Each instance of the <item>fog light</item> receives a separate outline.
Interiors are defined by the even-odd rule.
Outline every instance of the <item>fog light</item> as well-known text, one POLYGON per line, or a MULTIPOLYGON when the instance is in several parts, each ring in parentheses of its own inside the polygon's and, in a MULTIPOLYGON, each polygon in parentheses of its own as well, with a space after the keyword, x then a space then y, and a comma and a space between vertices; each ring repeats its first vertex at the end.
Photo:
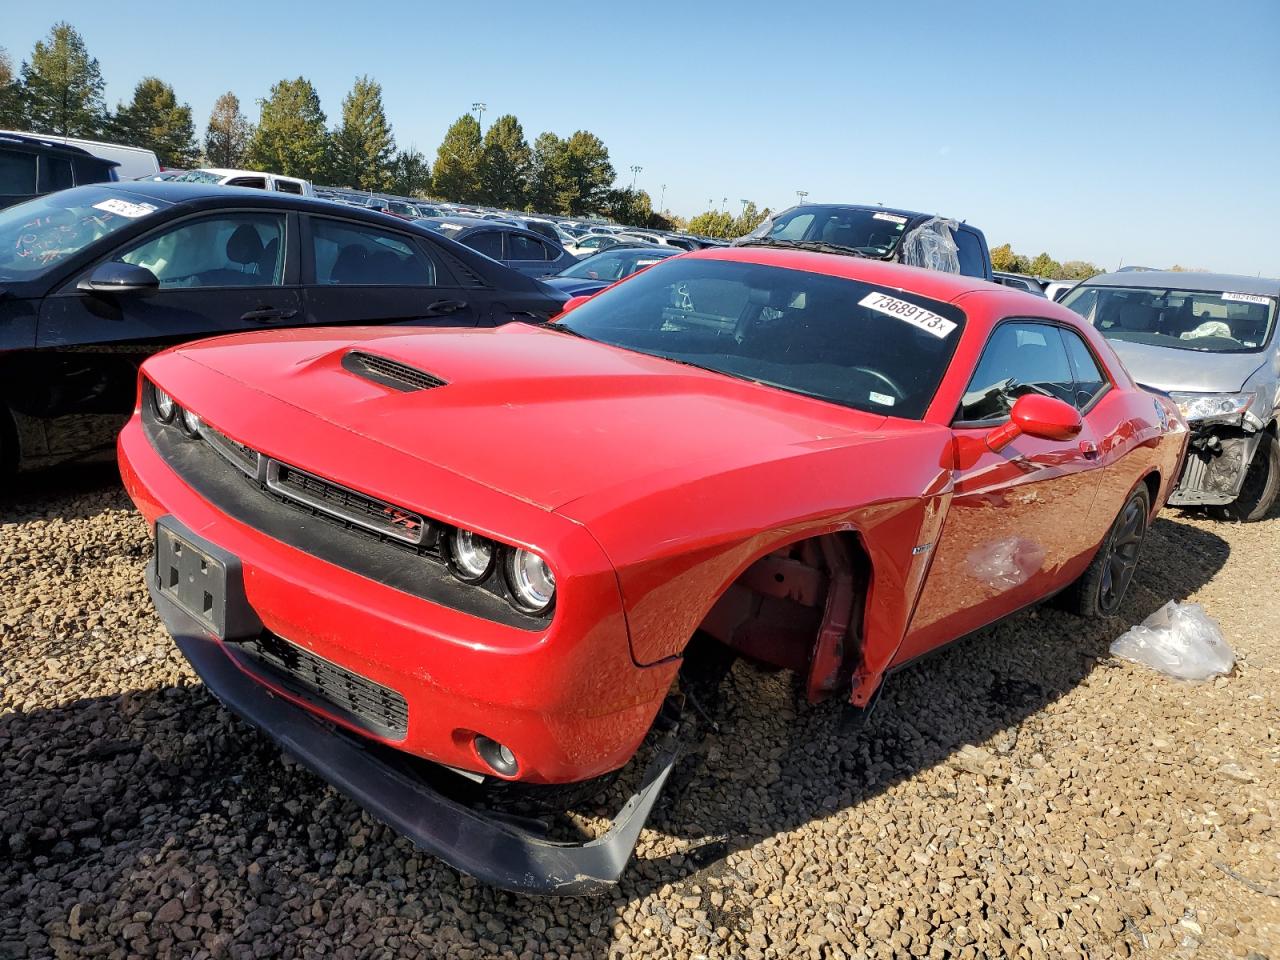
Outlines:
POLYGON ((483 735, 477 735, 474 740, 476 751, 483 761, 499 774, 508 777, 512 777, 516 775, 519 769, 517 759, 509 747, 483 735))

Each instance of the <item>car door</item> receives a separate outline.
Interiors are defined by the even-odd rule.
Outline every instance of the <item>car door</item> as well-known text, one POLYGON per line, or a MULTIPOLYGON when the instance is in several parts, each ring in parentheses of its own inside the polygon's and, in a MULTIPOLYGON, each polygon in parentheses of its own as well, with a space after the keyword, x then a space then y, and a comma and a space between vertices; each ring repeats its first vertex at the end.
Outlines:
POLYGON ((296 254, 291 249, 293 217, 285 212, 247 210, 194 215, 162 226, 112 252, 106 259, 148 268, 159 280, 159 288, 149 292, 89 293, 78 286, 102 261, 97 262, 44 299, 38 321, 36 362, 43 367, 39 375, 58 385, 43 416, 50 455, 68 455, 109 445, 133 408, 138 368, 149 355, 168 346, 213 335, 299 322, 301 302, 297 282, 296 254))
POLYGON ((1088 416, 1079 435, 1067 441, 1049 440, 1020 435, 999 451, 992 451, 985 440, 992 429, 1007 421, 1009 409, 1018 397, 1039 392, 1076 405, 1078 392, 1060 327, 1037 320, 1010 320, 997 325, 975 369, 952 426, 956 453, 952 497, 909 630, 895 660, 901 663, 1007 615, 1065 586, 1064 577, 1093 543, 1089 518, 1101 477, 1098 440, 1088 416))
POLYGON ((553 271, 552 262, 557 258, 548 245, 541 240, 528 234, 517 232, 510 232, 505 235, 507 246, 506 264, 512 268, 528 276, 543 277, 553 271))
POLYGON ((331 325, 396 323, 427 325, 473 326, 482 318, 485 305, 475 290, 462 287, 425 238, 365 223, 332 217, 310 216, 307 249, 304 302, 308 322, 331 325))

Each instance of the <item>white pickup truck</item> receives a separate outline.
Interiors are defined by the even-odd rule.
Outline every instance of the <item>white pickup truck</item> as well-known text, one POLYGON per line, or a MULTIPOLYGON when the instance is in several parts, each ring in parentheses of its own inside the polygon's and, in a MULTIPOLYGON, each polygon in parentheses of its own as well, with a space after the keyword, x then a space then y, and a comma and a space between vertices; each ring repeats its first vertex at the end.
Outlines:
POLYGON ((220 168, 200 168, 161 176, 173 182, 215 183, 225 185, 255 188, 307 196, 315 196, 313 187, 310 181, 299 178, 257 171, 220 168))

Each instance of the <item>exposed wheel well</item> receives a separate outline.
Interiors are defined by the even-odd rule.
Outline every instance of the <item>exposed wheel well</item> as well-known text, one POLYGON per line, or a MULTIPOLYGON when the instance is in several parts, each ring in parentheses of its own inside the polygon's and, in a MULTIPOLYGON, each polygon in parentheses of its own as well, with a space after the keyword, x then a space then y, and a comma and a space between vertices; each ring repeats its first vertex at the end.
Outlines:
POLYGON ((810 537, 781 546, 756 559, 720 596, 698 629, 748 658, 775 667, 791 669, 805 678, 806 694, 813 702, 847 686, 861 656, 864 599, 871 569, 867 552, 855 533, 834 533, 810 537))
POLYGON ((1161 480, 1161 476, 1158 470, 1154 470, 1143 477, 1143 480, 1147 487, 1149 495, 1149 501, 1153 510, 1157 509, 1161 480))

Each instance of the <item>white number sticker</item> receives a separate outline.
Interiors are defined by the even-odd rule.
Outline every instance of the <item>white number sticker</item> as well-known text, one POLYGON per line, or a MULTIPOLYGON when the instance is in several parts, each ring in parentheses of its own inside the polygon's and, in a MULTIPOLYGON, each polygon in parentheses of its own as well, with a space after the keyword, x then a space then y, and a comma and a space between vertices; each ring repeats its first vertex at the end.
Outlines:
POLYGON ((880 212, 873 214, 873 219, 882 220, 900 224, 905 224, 909 218, 903 216, 880 212))
POLYGON ((911 324, 940 339, 948 336, 957 326, 954 322, 914 304, 880 293, 872 292, 859 301, 860 305, 911 324))
POLYGON ((156 207, 146 203, 135 203, 115 198, 111 198, 92 205, 97 209, 131 219, 141 218, 155 211, 156 207))
POLYGON ((1269 297, 1230 292, 1225 292, 1221 294, 1222 300, 1263 305, 1269 305, 1271 301, 1269 297))
POLYGON ((878 404, 888 406, 893 406, 896 399, 892 396, 873 391, 869 393, 869 399, 878 404))

